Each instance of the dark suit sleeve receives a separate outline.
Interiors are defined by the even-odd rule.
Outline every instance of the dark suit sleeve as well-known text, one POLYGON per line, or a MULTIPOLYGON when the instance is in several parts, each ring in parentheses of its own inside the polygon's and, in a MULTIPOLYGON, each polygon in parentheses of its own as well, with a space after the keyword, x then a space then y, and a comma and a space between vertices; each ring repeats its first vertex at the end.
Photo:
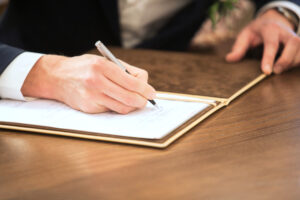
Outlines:
POLYGON ((23 52, 25 51, 11 46, 9 46, 0 42, 0 75, 2 74, 5 69, 17 56, 23 52))

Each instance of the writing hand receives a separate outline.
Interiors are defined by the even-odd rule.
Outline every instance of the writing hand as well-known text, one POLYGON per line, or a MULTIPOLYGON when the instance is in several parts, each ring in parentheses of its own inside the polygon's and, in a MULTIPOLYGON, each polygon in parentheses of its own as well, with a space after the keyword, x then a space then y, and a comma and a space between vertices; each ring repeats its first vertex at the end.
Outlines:
POLYGON ((126 114, 132 111, 145 106, 148 99, 153 99, 155 96, 155 90, 147 83, 148 75, 146 71, 132 66, 128 64, 123 63, 131 75, 127 74, 112 62, 100 56, 84 54, 86 55, 74 57, 68 57, 52 55, 45 55, 37 62, 28 75, 22 87, 22 92, 24 96, 52 99, 63 102, 73 108, 88 113, 98 113, 111 110, 122 114, 126 114))

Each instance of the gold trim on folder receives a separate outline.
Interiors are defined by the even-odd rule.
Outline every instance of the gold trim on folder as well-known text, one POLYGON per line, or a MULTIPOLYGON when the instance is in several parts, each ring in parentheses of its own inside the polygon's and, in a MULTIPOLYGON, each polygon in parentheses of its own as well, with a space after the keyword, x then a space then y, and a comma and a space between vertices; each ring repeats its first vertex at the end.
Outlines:
POLYGON ((250 82, 245 86, 232 95, 231 97, 227 99, 226 104, 227 105, 233 101, 235 99, 246 91, 253 87, 253 86, 257 84, 267 77, 267 75, 263 74, 260 75, 252 81, 250 82))

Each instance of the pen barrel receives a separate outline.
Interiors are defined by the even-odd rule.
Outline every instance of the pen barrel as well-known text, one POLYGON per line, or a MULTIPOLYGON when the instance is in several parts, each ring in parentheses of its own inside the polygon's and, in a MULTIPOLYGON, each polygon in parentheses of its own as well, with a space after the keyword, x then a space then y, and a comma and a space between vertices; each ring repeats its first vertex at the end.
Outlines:
POLYGON ((127 70, 125 66, 111 53, 101 41, 97 41, 95 44, 95 45, 100 53, 106 58, 113 62, 114 63, 119 67, 125 71, 130 74, 127 70))

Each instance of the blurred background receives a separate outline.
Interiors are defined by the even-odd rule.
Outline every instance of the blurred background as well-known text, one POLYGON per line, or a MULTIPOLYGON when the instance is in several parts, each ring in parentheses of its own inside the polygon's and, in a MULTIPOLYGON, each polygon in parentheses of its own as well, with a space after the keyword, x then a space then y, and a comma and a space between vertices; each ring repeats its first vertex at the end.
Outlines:
POLYGON ((6 0, 0 0, 0 14, 1 16, 4 11, 8 1, 6 0))
MULTIPOLYGON (((220 51, 225 51, 220 44, 232 42, 240 30, 252 19, 254 14, 255 8, 251 1, 252 0, 239 0, 237 4, 235 9, 227 15, 222 18, 216 25, 215 28, 212 28, 212 23, 208 18, 206 21, 200 28, 198 32, 194 37, 192 41, 190 46, 190 50, 195 51, 203 51, 212 50, 217 52, 217 53, 224 54, 224 52, 218 52, 220 51)), ((3 13, 7 5, 9 0, 0 0, 0 17, 3 13)))

